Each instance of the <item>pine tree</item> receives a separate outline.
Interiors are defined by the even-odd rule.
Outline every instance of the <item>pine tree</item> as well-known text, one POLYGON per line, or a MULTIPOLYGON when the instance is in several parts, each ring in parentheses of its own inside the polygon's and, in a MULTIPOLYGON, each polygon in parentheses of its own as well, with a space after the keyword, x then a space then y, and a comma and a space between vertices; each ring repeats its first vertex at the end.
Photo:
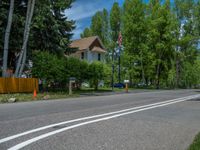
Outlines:
POLYGON ((44 2, 42 3, 37 3, 35 13, 41 15, 35 15, 33 19, 33 27, 32 25, 33 30, 30 42, 30 48, 40 50, 49 51, 56 54, 63 54, 63 52, 67 52, 73 50, 69 48, 70 40, 73 34, 72 35, 72 31, 75 27, 74 24, 75 22, 71 20, 68 20, 67 15, 66 17, 64 13, 65 9, 66 9, 70 8, 73 1, 65 0, 52 1, 44 0, 44 2))

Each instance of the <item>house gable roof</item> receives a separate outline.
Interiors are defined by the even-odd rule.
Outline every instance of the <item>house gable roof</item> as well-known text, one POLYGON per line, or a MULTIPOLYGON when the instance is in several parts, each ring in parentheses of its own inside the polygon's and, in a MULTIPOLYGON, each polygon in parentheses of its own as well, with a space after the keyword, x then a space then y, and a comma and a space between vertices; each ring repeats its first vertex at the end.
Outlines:
POLYGON ((98 36, 93 36, 91 37, 83 38, 81 39, 72 41, 72 44, 71 42, 70 47, 74 48, 78 48, 80 50, 84 50, 88 49, 92 50, 91 49, 92 44, 96 41, 98 41, 100 45, 100 48, 105 51, 105 49, 101 41, 98 36))

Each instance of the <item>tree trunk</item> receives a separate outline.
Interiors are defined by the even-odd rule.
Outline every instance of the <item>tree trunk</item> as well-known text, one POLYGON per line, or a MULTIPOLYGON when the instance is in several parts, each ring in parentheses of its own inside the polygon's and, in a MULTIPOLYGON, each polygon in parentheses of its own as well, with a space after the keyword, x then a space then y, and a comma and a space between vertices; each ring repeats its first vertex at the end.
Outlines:
POLYGON ((26 62, 27 46, 30 30, 30 26, 33 14, 35 4, 35 0, 29 0, 28 3, 27 11, 26 20, 24 32, 23 43, 19 58, 17 64, 17 66, 15 72, 15 77, 20 77, 24 68, 25 62, 26 62))
MULTIPOLYGON (((27 8, 26 19, 25 24, 25 28, 26 30, 24 30, 23 39, 23 43, 25 41, 26 33, 27 35, 27 27, 29 22, 30 16, 31 2, 29 2, 27 8)), ((24 52, 22 56, 23 60, 22 58, 22 64, 20 68, 18 76, 20 77, 23 71, 24 66, 26 59, 27 47, 25 47, 24 52)))
POLYGON ((9 41, 10 34, 12 22, 14 7, 14 0, 10 0, 10 4, 9 13, 7 25, 5 33, 4 43, 4 47, 3 60, 3 67, 2 76, 5 77, 6 75, 8 59, 8 55, 9 41))
POLYGON ((24 51, 22 60, 22 64, 19 71, 19 76, 18 74, 19 78, 21 76, 25 66, 27 53, 27 48, 25 48, 24 51))
POLYGON ((179 72, 180 64, 178 56, 177 55, 176 62, 176 88, 180 87, 179 86, 179 72))
POLYGON ((95 88, 94 86, 96 92, 98 89, 98 80, 94 80, 94 84, 95 88))
POLYGON ((159 89, 160 87, 160 63, 158 63, 156 73, 156 88, 159 89))
POLYGON ((145 75, 144 70, 143 59, 143 55, 142 52, 140 58, 141 56, 141 63, 142 75, 142 83, 145 83, 145 75))

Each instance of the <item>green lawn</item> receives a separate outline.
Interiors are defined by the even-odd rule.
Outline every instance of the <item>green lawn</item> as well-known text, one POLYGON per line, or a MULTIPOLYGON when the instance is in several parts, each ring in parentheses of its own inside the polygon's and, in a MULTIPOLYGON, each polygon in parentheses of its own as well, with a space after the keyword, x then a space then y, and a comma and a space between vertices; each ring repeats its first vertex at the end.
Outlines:
POLYGON ((195 138, 193 142, 188 149, 189 150, 200 150, 200 132, 195 138))

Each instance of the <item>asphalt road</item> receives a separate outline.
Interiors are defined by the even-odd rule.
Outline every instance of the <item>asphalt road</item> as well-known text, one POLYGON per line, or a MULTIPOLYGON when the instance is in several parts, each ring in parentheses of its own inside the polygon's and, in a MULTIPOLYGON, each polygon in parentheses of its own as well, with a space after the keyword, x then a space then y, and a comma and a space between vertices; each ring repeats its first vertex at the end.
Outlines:
POLYGON ((124 150, 185 150, 192 141, 194 137, 200 130, 200 90, 166 90, 164 91, 142 92, 123 94, 85 97, 63 100, 28 102, 11 104, 0 104, 0 150, 6 149, 43 150, 124 150))

